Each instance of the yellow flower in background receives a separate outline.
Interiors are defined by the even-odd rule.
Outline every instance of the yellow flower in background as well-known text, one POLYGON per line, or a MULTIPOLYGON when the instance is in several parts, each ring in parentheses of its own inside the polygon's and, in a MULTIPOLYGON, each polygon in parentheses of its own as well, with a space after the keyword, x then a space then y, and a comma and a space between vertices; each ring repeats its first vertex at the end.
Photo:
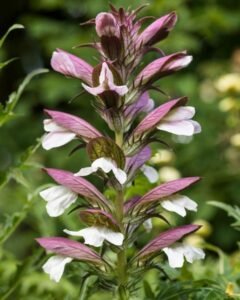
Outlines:
POLYGON ((157 153, 150 159, 150 163, 155 164, 165 164, 169 163, 174 160, 175 156, 174 158, 174 153, 172 151, 164 149, 157 151, 157 153))
POLYGON ((211 236, 212 231, 212 227, 210 223, 205 220, 201 219, 199 219, 194 222, 196 224, 198 224, 202 226, 198 231, 196 234, 199 236, 203 237, 204 238, 209 236, 210 234, 211 236))
POLYGON ((170 181, 172 180, 179 179, 181 176, 180 172, 175 168, 173 167, 166 167, 168 166, 161 168, 159 172, 159 176, 161 181, 164 182, 170 181))
POLYGON ((239 93, 240 91, 240 74, 235 73, 231 73, 222 76, 216 81, 215 86, 218 91, 224 93, 231 92, 235 93, 239 93))
POLYGON ((223 99, 222 99, 219 104, 219 107, 220 111, 225 112, 227 112, 231 110, 236 107, 236 99, 232 97, 227 97, 223 99))
POLYGON ((238 134, 233 134, 235 135, 231 136, 230 141, 231 144, 236 147, 240 147, 240 133, 236 133, 238 134))

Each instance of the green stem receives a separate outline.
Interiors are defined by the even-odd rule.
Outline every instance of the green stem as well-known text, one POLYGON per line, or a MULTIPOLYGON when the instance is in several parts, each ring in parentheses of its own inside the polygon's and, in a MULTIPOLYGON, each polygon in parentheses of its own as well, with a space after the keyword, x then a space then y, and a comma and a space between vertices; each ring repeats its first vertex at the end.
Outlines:
MULTIPOLYGON (((117 257, 117 265, 118 287, 118 294, 119 300, 128 300, 127 292, 126 288, 127 282, 127 263, 126 250, 126 246, 127 245, 123 244, 122 249, 118 252, 117 257)), ((115 211, 116 217, 120 227, 122 233, 124 233, 124 190, 122 189, 117 192, 117 195, 115 205, 115 211)), ((115 140, 119 147, 121 147, 123 143, 123 133, 121 132, 119 133, 115 133, 115 140)))

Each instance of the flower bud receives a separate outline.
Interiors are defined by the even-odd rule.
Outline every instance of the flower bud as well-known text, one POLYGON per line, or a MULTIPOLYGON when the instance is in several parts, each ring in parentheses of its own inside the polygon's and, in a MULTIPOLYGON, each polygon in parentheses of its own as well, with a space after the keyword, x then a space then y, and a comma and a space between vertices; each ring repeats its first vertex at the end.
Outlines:
POLYGON ((96 27, 96 31, 99 37, 106 36, 115 36, 119 37, 119 27, 114 17, 111 13, 99 13, 96 18, 95 21, 96 27))

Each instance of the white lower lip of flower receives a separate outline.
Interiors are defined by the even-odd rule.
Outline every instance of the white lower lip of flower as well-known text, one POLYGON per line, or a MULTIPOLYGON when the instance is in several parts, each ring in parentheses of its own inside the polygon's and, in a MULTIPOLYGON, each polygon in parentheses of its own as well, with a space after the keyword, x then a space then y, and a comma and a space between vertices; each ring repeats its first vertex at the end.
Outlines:
POLYGON ((186 196, 180 195, 175 195, 161 202, 161 206, 165 209, 176 213, 183 217, 187 216, 186 215, 186 209, 192 211, 197 211, 197 203, 192 200, 186 196))
POLYGON ((40 192, 40 196, 46 201, 48 202, 46 206, 47 211, 50 217, 57 217, 63 214, 66 209, 77 200, 78 196, 78 195, 67 188, 59 185, 60 186, 54 186, 40 192))
POLYGON ((44 130, 49 133, 43 136, 42 143, 42 147, 46 150, 50 150, 50 149, 62 146, 68 143, 76 137, 76 134, 70 131, 59 125, 51 119, 45 119, 44 122, 44 130))
POLYGON ((141 170, 145 176, 146 176, 150 183, 154 183, 158 181, 159 177, 159 175, 157 171, 152 167, 147 165, 143 165, 141 168, 141 170))
POLYGON ((121 246, 123 242, 124 238, 123 234, 119 232, 115 232, 105 227, 97 227, 93 226, 93 227, 86 228, 79 231, 70 231, 66 229, 62 230, 66 233, 70 235, 77 236, 81 236, 85 239, 85 244, 91 245, 97 247, 101 247, 103 244, 104 240, 106 240, 111 243, 117 246, 121 246))
POLYGON ((73 175, 78 176, 87 176, 91 174, 96 172, 99 168, 100 169, 105 173, 109 173, 111 171, 112 171, 115 177, 120 183, 120 184, 124 184, 126 182, 127 178, 127 176, 125 172, 119 168, 117 168, 116 164, 113 160, 109 158, 102 157, 97 159, 92 163, 91 167, 88 167, 80 169, 81 170, 73 175))
POLYGON ((190 106, 185 106, 181 107, 178 107, 169 112, 167 116, 163 118, 159 125, 156 127, 160 130, 166 131, 174 134, 179 135, 191 136, 194 134, 201 132, 201 127, 199 123, 193 120, 192 119, 192 118, 195 114, 195 108, 190 106))
POLYGON ((181 246, 169 247, 163 248, 162 251, 167 255, 170 267, 175 268, 179 268, 183 266, 184 260, 184 256, 187 261, 187 262, 191 263, 196 260, 204 259, 205 258, 205 254, 203 250, 199 248, 194 247, 187 245, 179 245, 181 246))
POLYGON ((157 126, 157 129, 168 132, 174 134, 179 135, 192 136, 195 132, 195 127, 191 120, 184 120, 182 121, 177 121, 173 122, 167 121, 162 121, 162 123, 157 126))
POLYGON ((49 149, 60 147, 68 143, 74 139, 75 139, 76 135, 75 133, 64 131, 60 131, 62 132, 51 132, 47 134, 43 137, 42 143, 42 147, 46 150, 51 150, 49 149))
POLYGON ((195 108, 191 106, 182 106, 171 110, 164 119, 164 120, 169 121, 177 121, 188 120, 192 119, 195 114, 195 108))
POLYGON ((69 257, 57 255, 49 258, 42 268, 43 268, 44 272, 50 275, 50 279, 56 282, 59 282, 63 274, 64 270, 66 264, 71 262, 73 259, 69 257))

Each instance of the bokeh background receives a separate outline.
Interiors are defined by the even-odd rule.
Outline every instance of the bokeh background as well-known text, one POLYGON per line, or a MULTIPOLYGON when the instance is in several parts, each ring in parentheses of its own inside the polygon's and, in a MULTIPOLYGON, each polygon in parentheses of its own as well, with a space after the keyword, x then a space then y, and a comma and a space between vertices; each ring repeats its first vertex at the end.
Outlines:
MULTIPOLYGON (((99 59, 93 49, 72 47, 97 39, 93 27, 78 25, 92 18, 98 13, 108 9, 108 1, 97 0, 10 0, 0 4, 0 37, 13 23, 22 23, 26 29, 13 31, 0 50, 0 60, 4 61, 13 57, 19 58, 0 71, 0 103, 5 104, 9 94, 16 89, 27 74, 38 68, 49 68, 50 72, 35 77, 27 87, 15 109, 15 117, 0 128, 0 199, 0 229, 8 235, 1 240, 0 261, 0 288, 0 295, 5 295, 6 299, 39 299, 43 295, 48 299, 56 299, 57 295, 68 295, 70 299, 75 299, 75 285, 68 279, 64 280, 60 289, 48 280, 40 269, 39 250, 34 240, 37 236, 62 234, 62 229, 66 227, 77 230, 80 226, 77 215, 66 215, 56 219, 49 218, 46 213, 44 201, 37 197, 36 189, 50 181, 40 170, 41 166, 55 167, 75 171, 89 163, 83 150, 69 156, 73 145, 46 152, 39 147, 36 151, 29 150, 29 146, 36 145, 43 133, 42 122, 44 117, 43 108, 61 110, 81 116, 103 131, 108 132, 106 125, 95 113, 91 107, 91 97, 86 94, 78 95, 82 92, 81 84, 78 80, 66 78, 52 71, 50 67, 51 54, 57 47, 78 55, 94 65, 99 59), (28 294, 33 291, 32 298, 28 294), (31 156, 25 161, 27 155, 31 156)), ((205 224, 204 229, 200 238, 232 257, 237 250, 239 232, 230 226, 232 220, 226 212, 210 205, 208 201, 218 201, 234 206, 240 205, 240 54, 240 2, 232 0, 173 0, 148 0, 149 5, 141 14, 158 17, 173 10, 177 12, 179 19, 177 25, 168 38, 159 44, 166 54, 186 49, 194 58, 193 63, 186 69, 160 81, 159 85, 170 97, 189 96, 190 104, 197 108, 196 119, 202 124, 202 133, 191 139, 165 136, 172 149, 163 148, 158 145, 153 145, 154 156, 150 163, 159 170, 161 182, 184 176, 200 176, 204 179, 187 193, 199 204, 198 214, 190 214, 185 222, 199 222, 205 224)), ((166 100, 164 96, 154 92, 150 95, 159 104, 166 100)), ((161 225, 156 222, 154 231, 145 237, 147 241, 158 232, 161 225)), ((113 5, 129 7, 129 0, 113 1, 113 5)), ((143 192, 150 187, 140 175, 139 179, 143 192)), ((135 0, 130 2, 132 8, 142 5, 143 1, 135 0)), ((209 257, 218 260, 217 254, 213 251, 209 251, 209 257)), ((171 221, 175 224, 180 224, 184 221, 176 217, 171 221)), ((150 53, 146 58, 145 63, 158 55, 150 53)))

